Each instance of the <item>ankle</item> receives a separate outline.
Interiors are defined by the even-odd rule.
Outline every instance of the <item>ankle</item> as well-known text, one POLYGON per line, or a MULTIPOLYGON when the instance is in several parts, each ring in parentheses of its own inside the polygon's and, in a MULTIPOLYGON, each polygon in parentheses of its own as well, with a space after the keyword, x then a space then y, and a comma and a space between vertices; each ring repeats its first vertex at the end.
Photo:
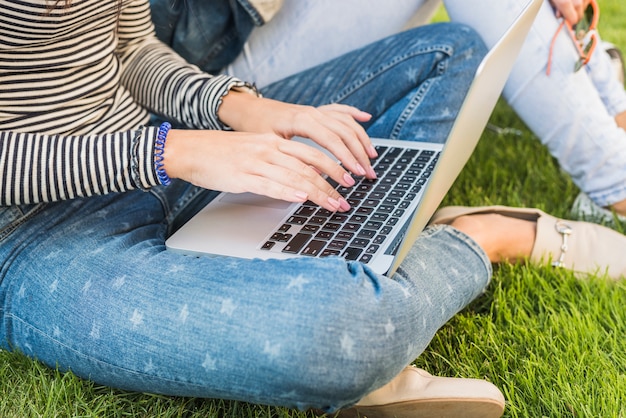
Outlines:
POLYGON ((485 252, 492 263, 506 262, 515 262, 529 257, 534 245, 536 234, 536 222, 494 214, 486 214, 482 215, 471 215, 458 217, 450 225, 470 236, 485 252))
POLYGON ((620 113, 615 116, 615 120, 618 126, 625 130, 626 130, 626 111, 620 113))
POLYGON ((616 203, 612 205, 611 204, 611 209, 615 211, 617 214, 622 215, 626 215, 626 200, 622 200, 622 201, 616 203))

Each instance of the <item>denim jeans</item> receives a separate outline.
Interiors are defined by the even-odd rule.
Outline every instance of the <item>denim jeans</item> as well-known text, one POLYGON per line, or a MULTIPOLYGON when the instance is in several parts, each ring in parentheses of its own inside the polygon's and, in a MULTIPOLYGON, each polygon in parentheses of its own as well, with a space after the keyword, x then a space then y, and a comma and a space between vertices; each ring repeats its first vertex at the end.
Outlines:
POLYGON ((246 0, 213 0, 209 2, 202 0, 183 1, 179 0, 150 0, 150 5, 153 10, 152 18, 157 35, 161 40, 174 48, 184 59, 197 65, 204 71, 211 73, 218 71, 234 59, 239 53, 245 41, 255 25, 261 25, 265 22, 251 4, 246 0))
MULTIPOLYGON (((574 66, 578 55, 568 34, 563 29, 554 47, 550 76, 546 74, 550 44, 559 24, 549 3, 545 1, 529 34, 503 92, 504 96, 518 114, 558 161, 562 168, 571 175, 574 182, 598 205, 606 206, 626 199, 626 132, 615 123, 614 116, 618 113, 626 111, 626 92, 615 76, 609 57, 599 44, 585 69, 574 73, 574 66)), ((477 30, 489 46, 504 29, 503 23, 513 18, 525 2, 524 0, 491 0, 472 3, 470 12, 468 2, 464 0, 444 0, 452 19, 469 24, 477 30)))
MULTIPOLYGON (((626 92, 614 75, 608 55, 598 47, 585 71, 573 72, 577 55, 571 40, 565 32, 560 35, 555 48, 551 76, 545 73, 551 40, 557 29, 558 22, 547 0, 537 18, 518 57, 503 93, 508 102, 572 177, 573 181, 601 207, 626 199, 626 132, 614 123, 615 114, 626 111, 626 92)), ((376 0, 317 0, 313 2, 286 0, 282 10, 269 23, 253 30, 241 54, 227 68, 228 72, 262 87, 277 80, 399 31, 408 24, 411 16, 428 20, 434 0, 391 0, 384 2, 376 0)), ((528 1, 524 0, 491 0, 487 1, 443 0, 452 21, 468 24, 477 30, 488 46, 492 46, 528 1)))
MULTIPOLYGON (((387 382, 423 351, 440 326, 485 290, 491 275, 491 263, 473 240, 450 226, 431 226, 421 235, 393 277, 379 276, 359 263, 336 258, 297 258, 289 260, 245 260, 226 257, 192 257, 165 250, 164 239, 182 222, 216 195, 176 180, 168 187, 30 206, 0 208, 0 258, 2 262, 0 289, 1 345, 102 384, 130 390, 177 395, 231 399, 304 409, 313 407, 331 411, 350 404, 387 382)), ((404 33, 350 54, 320 68, 274 84, 265 90, 267 96, 316 104, 337 100, 363 104, 375 116, 367 131, 378 136, 420 138, 432 131, 434 140, 444 138, 485 49, 478 37, 462 25, 442 25, 404 33)))

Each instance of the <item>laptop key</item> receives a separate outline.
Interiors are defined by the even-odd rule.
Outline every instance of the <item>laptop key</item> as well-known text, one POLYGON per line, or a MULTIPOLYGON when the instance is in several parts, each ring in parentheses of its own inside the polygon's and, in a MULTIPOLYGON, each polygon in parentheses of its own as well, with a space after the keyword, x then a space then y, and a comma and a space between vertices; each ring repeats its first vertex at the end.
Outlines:
POLYGON ((369 254, 374 254, 377 250, 378 252, 379 247, 378 245, 371 245, 367 248, 366 253, 369 254))
POLYGON ((366 239, 356 238, 351 242, 351 246, 362 248, 366 247, 369 243, 370 241, 366 239))
POLYGON ((342 230, 345 231, 357 231, 360 227, 360 225, 353 223, 349 223, 345 224, 342 230))
POLYGON ((301 230, 304 232, 313 233, 317 232, 319 230, 320 226, 318 225, 306 224, 308 225, 304 225, 301 230))
POLYGON ((343 252, 343 257, 347 259, 348 260, 357 260, 362 252, 362 249, 360 248, 349 247, 343 252))
POLYGON ((293 238, 285 247, 282 251, 286 253, 296 254, 300 252, 300 251, 310 239, 311 239, 312 235, 303 233, 297 233, 293 238))
POLYGON ((340 251, 336 250, 326 249, 321 252, 320 257, 338 256, 340 255, 340 251))
POLYGON ((347 243, 346 241, 334 240, 328 244, 328 248, 331 249, 341 250, 342 249, 346 247, 347 243))
POLYGON ((325 240, 327 240, 333 237, 333 233, 329 231, 319 231, 315 236, 315 238, 325 240))
POLYGON ((336 239, 348 241, 354 237, 354 233, 353 232, 341 231, 336 235, 336 239))
POLYGON ((275 244, 275 242, 270 241, 266 241, 261 248, 263 250, 270 250, 275 244))
POLYGON ((363 238, 369 239, 373 238, 376 234, 376 231, 372 230, 364 229, 360 231, 359 230, 358 237, 363 238))
POLYGON ((304 224, 307 220, 307 218, 298 216, 291 216, 287 221, 287 223, 291 224, 300 225, 304 224))
POLYGON ((377 236, 372 240, 373 244, 382 244, 385 240, 387 237, 387 235, 382 235, 382 234, 377 236))
POLYGON ((289 241, 292 237, 292 235, 291 234, 275 233, 274 233, 270 239, 271 241, 280 242, 285 242, 289 241))
POLYGON ((301 253, 303 255, 313 256, 317 256, 325 245, 324 241, 315 240, 311 240, 301 253))

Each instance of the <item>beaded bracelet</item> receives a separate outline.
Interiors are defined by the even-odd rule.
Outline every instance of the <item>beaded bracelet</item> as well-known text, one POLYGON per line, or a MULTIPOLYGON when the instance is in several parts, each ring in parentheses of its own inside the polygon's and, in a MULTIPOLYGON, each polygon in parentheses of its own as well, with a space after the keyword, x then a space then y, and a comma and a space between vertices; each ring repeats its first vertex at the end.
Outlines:
POLYGON ((171 183, 171 179, 167 174, 164 168, 163 159, 164 148, 168 133, 172 125, 168 122, 163 122, 160 126, 158 132, 157 138, 155 142, 154 160, 155 170, 158 178, 161 184, 166 186, 171 183))

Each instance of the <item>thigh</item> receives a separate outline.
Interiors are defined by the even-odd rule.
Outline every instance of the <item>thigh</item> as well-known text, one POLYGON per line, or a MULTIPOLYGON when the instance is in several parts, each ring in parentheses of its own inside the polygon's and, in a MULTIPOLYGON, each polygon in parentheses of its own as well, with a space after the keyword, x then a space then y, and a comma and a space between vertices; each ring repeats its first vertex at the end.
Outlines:
POLYGON ((382 2, 377 0, 318 0, 314 1, 286 0, 280 12, 264 26, 255 28, 249 38, 243 52, 227 69, 229 73, 256 83, 261 88, 271 83, 398 32, 407 24, 412 17, 421 13, 430 15, 432 0, 394 0, 382 2), (426 2, 428 10, 419 10, 426 2))
POLYGON ((467 242, 444 226, 422 237, 394 279, 375 275, 358 263, 349 263, 342 259, 244 260, 221 257, 191 257, 164 250, 163 241, 166 229, 159 201, 144 192, 49 205, 2 242, 3 277, 0 286, 1 316, 0 339, 3 348, 17 349, 48 364, 113 387, 172 395, 212 397, 303 408, 337 408, 358 400, 361 396, 389 380, 424 349, 438 328, 482 291, 489 277, 486 260, 467 242), (441 291, 452 287, 454 292, 441 291))
POLYGON ((388 37, 343 55, 335 59, 272 84, 261 90, 264 95, 283 101, 317 106, 330 103, 344 103, 360 108, 373 116, 370 122, 364 124, 370 135, 378 137, 444 143, 479 64, 486 51, 485 46, 475 32, 463 25, 451 23, 441 23, 414 28, 388 37))

